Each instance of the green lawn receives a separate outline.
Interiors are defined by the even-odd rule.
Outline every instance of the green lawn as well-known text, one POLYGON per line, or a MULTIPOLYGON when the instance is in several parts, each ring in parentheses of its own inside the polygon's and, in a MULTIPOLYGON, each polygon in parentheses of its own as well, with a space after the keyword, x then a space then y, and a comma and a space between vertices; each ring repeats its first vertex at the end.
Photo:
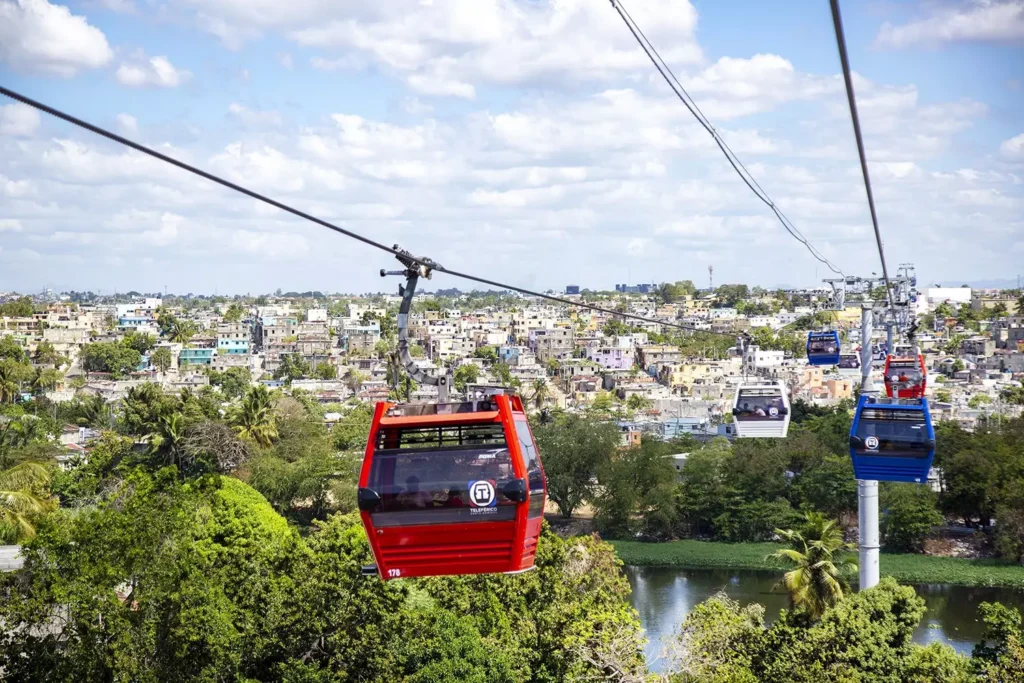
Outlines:
MULTIPOLYGON (((685 569, 739 569, 778 572, 784 571, 785 566, 765 558, 782 546, 772 543, 722 543, 686 540, 663 543, 646 543, 627 541, 611 541, 624 564, 644 566, 670 566, 685 569)), ((977 586, 1004 586, 1024 589, 1024 566, 1003 564, 990 560, 974 560, 917 555, 881 554, 881 575, 894 577, 902 583, 938 583, 977 586)))

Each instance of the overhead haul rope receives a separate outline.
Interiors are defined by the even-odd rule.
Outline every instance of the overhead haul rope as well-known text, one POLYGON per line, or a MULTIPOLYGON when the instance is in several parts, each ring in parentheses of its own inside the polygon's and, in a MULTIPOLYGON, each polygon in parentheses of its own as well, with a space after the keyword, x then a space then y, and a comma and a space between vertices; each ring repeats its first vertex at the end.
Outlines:
POLYGON ((835 273, 845 277, 844 273, 827 258, 823 255, 807 240, 763 189, 699 108, 687 91, 623 5, 621 0, 610 0, 612 6, 617 12, 647 56, 677 97, 711 136, 734 170, 759 200, 769 207, 789 234, 806 248, 812 256, 835 273))
POLYGON ((402 262, 425 266, 436 272, 440 272, 459 278, 575 307, 587 309, 602 313, 692 332, 702 331, 695 327, 658 320, 630 313, 607 309, 584 302, 572 300, 511 285, 446 268, 427 258, 413 256, 397 246, 391 247, 360 234, 337 225, 216 175, 159 152, 153 149, 0 85, 0 93, 14 100, 125 146, 284 211, 393 255, 402 262))
POLYGON ((899 319, 896 313, 894 293, 889 278, 883 245, 871 185, 860 123, 846 45, 838 0, 830 0, 832 17, 843 74, 852 123, 869 207, 884 280, 886 288, 889 309, 898 331, 900 331, 899 319))

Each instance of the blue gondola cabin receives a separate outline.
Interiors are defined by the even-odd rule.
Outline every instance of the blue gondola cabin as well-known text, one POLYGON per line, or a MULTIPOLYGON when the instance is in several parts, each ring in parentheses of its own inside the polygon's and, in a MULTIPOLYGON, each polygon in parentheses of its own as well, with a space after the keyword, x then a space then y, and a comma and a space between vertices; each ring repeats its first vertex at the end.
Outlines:
POLYGON ((891 399, 860 395, 849 439, 850 450, 856 479, 867 480, 926 483, 935 452, 935 435, 927 402, 923 399, 891 399))
POLYGON ((808 335, 806 350, 809 363, 814 366, 837 365, 840 360, 840 341, 837 331, 827 331, 815 332, 811 331, 808 335))

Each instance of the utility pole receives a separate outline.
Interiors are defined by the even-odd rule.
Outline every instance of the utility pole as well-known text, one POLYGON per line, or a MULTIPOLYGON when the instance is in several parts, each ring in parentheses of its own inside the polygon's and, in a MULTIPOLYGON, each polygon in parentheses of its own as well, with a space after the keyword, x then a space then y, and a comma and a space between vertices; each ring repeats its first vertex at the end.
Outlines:
POLYGON ((709 265, 708 267, 709 277, 709 288, 712 292, 714 291, 713 284, 713 265, 709 265))
MULTIPOLYGON (((874 480, 858 480, 859 566, 859 587, 861 591, 876 586, 879 580, 879 546, 878 495, 878 482, 874 480)), ((861 359, 862 377, 860 392, 863 394, 875 392, 871 379, 872 357, 871 337, 873 330, 873 304, 865 301, 862 305, 861 333, 862 339, 861 359)), ((892 343, 892 323, 888 328, 889 345, 892 343)))

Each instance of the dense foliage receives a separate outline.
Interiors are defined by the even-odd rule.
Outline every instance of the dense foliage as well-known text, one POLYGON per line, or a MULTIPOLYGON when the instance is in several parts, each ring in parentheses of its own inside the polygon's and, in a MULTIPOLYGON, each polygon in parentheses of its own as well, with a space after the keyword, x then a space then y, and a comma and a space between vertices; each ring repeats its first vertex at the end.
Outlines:
POLYGON ((445 578, 389 583, 361 575, 360 568, 372 561, 361 525, 354 516, 333 516, 302 539, 254 489, 233 478, 210 475, 184 481, 169 467, 152 473, 135 468, 94 507, 48 516, 37 537, 25 546, 26 569, 0 579, 8 598, 0 606, 0 621, 26 625, 1 636, 0 665, 8 676, 25 681, 133 680, 138 681, 562 681, 600 674, 599 662, 612 658, 634 674, 643 671, 638 620, 625 600, 629 588, 610 547, 589 537, 565 541, 545 531, 538 550, 537 570, 523 575, 445 578), (630 643, 629 657, 621 661, 622 642, 630 643))
POLYGON ((29 296, 23 296, 16 299, 0 304, 0 317, 30 317, 34 312, 33 299, 29 296))
POLYGON ((849 419, 846 408, 812 414, 798 404, 794 409, 794 418, 802 421, 791 427, 789 439, 781 440, 742 440, 731 444, 722 437, 690 452, 680 470, 677 497, 679 516, 677 535, 729 541, 761 541, 775 537, 775 528, 788 528, 797 521, 799 509, 817 510, 835 518, 850 514, 856 510, 856 486, 849 458, 845 453, 849 419))
POLYGON ((141 353, 132 345, 134 341, 127 338, 117 342, 96 342, 83 345, 80 355, 83 368, 88 372, 95 372, 110 373, 115 379, 123 377, 137 370, 141 362, 141 353))
POLYGON ((681 680, 705 683, 745 682, 780 683, 868 681, 884 683, 918 682, 967 683, 971 661, 944 645, 919 646, 912 642, 913 631, 924 613, 924 603, 910 587, 901 586, 886 578, 877 587, 851 596, 824 612, 820 620, 809 623, 801 611, 785 612, 770 626, 765 627, 763 606, 753 605, 743 608, 722 594, 700 605, 688 615, 680 634, 680 643, 671 666, 681 680))
MULTIPOLYGON (((689 438, 666 442, 645 439, 639 449, 576 448, 597 437, 600 416, 558 419, 536 431, 549 475, 551 498, 565 511, 589 502, 595 509, 598 528, 608 538, 694 538, 734 542, 763 542, 777 537, 776 529, 792 527, 807 510, 852 523, 857 507, 857 489, 848 453, 851 407, 819 408, 797 401, 793 407, 793 422, 786 440, 747 439, 731 442, 719 437, 702 445, 689 438), (678 472, 673 472, 667 455, 686 453, 678 472)), ((971 433, 951 423, 938 424, 936 464, 942 474, 940 493, 919 485, 884 484, 881 496, 883 549, 892 553, 921 552, 932 531, 943 523, 944 515, 987 530, 991 550, 999 557, 1019 563, 1024 560, 1024 418, 984 423, 971 433)))
POLYGON ((619 433, 614 424, 606 421, 599 421, 578 415, 564 415, 546 423, 535 424, 533 432, 544 461, 549 497, 558 507, 563 517, 569 517, 584 501, 592 498, 596 484, 595 473, 606 463, 610 461, 618 446, 619 433))
POLYGON ((0 404, 13 404, 21 394, 26 393, 37 396, 55 387, 63 377, 60 369, 68 360, 56 351, 51 343, 45 342, 39 344, 31 357, 12 335, 0 336, 0 404))

